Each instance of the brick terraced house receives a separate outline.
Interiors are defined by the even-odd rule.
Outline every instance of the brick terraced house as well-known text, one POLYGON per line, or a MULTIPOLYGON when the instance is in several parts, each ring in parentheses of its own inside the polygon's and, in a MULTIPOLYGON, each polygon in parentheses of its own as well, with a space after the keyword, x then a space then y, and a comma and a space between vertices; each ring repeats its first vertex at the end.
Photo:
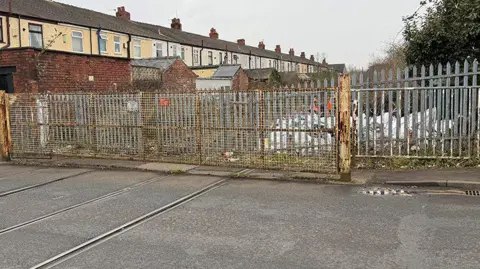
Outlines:
POLYGON ((248 46, 243 38, 233 42, 221 40, 215 28, 210 29, 208 37, 183 31, 180 18, 173 18, 170 27, 166 27, 133 21, 128 11, 123 7, 118 8, 115 16, 52 1, 42 0, 0 0, 0 66, 15 66, 14 83, 16 91, 89 91, 132 90, 132 71, 130 60, 157 57, 180 57, 188 67, 210 65, 231 64, 240 65, 242 69, 271 68, 286 72, 308 73, 316 71, 320 64, 312 57, 306 58, 304 52, 297 56, 292 48, 288 54, 282 53, 280 45, 276 46, 274 50, 267 50, 263 41, 256 46, 248 46))

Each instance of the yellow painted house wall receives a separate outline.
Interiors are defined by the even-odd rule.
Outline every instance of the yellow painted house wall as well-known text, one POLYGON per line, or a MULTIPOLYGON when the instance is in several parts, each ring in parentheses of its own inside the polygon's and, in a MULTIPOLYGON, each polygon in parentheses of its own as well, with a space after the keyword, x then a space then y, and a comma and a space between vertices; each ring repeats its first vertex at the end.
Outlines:
POLYGON ((210 69, 198 69, 192 70, 198 77, 203 78, 209 78, 213 76, 213 75, 217 70, 217 68, 214 68, 210 69))
MULTIPOLYGON (((48 49, 82 54, 94 54, 98 55, 98 44, 97 29, 65 24, 48 23, 48 22, 23 19, 20 20, 20 36, 19 29, 18 18, 10 17, 10 48, 15 48, 22 47, 30 47, 29 34, 29 24, 42 25, 43 45, 46 46, 50 43, 48 49), (72 31, 79 31, 83 33, 83 52, 74 52, 72 46, 72 31)), ((100 53, 104 56, 128 58, 128 51, 127 47, 128 41, 128 35, 105 30, 100 33, 107 36, 107 52, 100 53), (120 37, 120 53, 115 53, 114 46, 114 36, 120 37)), ((132 37, 131 50, 131 57, 133 57, 133 39, 137 39, 141 40, 142 47, 141 51, 142 53, 141 58, 147 58, 152 57, 152 40, 141 37, 132 37)), ((2 25, 4 44, 7 40, 7 25, 5 16, 0 16, 2 19, 2 25)))
MULTIPOLYGON (((105 56, 120 57, 124 57, 124 58, 128 57, 128 49, 126 48, 128 43, 128 35, 109 31, 101 31, 101 34, 107 36, 107 51, 100 54, 105 56), (120 53, 115 53, 114 37, 120 37, 120 53)), ((98 38, 97 29, 91 29, 90 35, 92 40, 92 49, 94 54, 98 54, 98 38)))
POLYGON ((153 57, 152 50, 153 45, 153 41, 145 38, 141 37, 132 36, 132 40, 130 49, 131 51, 131 56, 132 58, 136 58, 134 54, 134 40, 140 40, 141 42, 141 57, 138 58, 151 58, 153 57))

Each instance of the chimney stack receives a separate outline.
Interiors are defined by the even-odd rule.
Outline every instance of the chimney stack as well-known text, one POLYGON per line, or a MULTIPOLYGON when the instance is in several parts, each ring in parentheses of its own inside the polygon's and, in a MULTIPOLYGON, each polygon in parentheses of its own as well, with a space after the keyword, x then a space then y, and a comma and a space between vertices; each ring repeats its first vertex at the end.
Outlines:
POLYGON ((275 52, 280 53, 281 53, 281 46, 280 45, 276 45, 275 52))
POLYGON ((211 28, 209 36, 210 36, 210 38, 214 39, 218 39, 219 37, 219 35, 215 28, 211 28))
POLYGON ((299 57, 303 58, 306 58, 305 52, 301 52, 301 56, 299 57))
POLYGON ((173 18, 172 21, 171 25, 171 29, 173 29, 177 30, 182 31, 182 26, 181 22, 179 18, 173 18))
POLYGON ((116 16, 117 18, 121 18, 126 20, 130 20, 130 13, 126 11, 124 6, 122 6, 117 8, 116 16))
POLYGON ((290 48, 289 54, 290 56, 294 56, 295 55, 294 50, 293 48, 290 48))
POLYGON ((262 41, 260 42, 259 43, 258 48, 264 50, 265 50, 265 45, 263 41, 262 41))
POLYGON ((237 44, 244 46, 245 46, 245 39, 238 39, 237 42, 237 44))
POLYGON ((315 61, 315 59, 314 55, 311 55, 310 58, 311 61, 315 61))

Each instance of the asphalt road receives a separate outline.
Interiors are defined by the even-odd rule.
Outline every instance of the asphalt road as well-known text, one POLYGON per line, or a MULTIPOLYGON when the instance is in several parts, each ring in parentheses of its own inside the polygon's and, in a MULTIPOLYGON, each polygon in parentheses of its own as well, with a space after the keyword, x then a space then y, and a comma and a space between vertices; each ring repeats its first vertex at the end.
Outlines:
MULTIPOLYGON (((263 181, 230 180, 223 185, 102 242, 75 254, 53 268, 316 268, 480 268, 480 197, 416 194, 409 196, 373 196, 362 194, 362 187, 324 185, 263 181)), ((0 198, 0 230, 76 205, 131 186, 135 186, 117 195, 89 203, 4 233, 0 233, 0 268, 29 268, 138 217, 216 182, 220 178, 179 175, 167 177, 153 173, 120 171, 90 171, 84 175, 85 169, 50 168, 37 177, 38 168, 4 165, 0 165, 0 189, 11 189, 12 180, 22 180, 22 186, 59 178, 59 174, 72 176, 62 180, 0 198)))

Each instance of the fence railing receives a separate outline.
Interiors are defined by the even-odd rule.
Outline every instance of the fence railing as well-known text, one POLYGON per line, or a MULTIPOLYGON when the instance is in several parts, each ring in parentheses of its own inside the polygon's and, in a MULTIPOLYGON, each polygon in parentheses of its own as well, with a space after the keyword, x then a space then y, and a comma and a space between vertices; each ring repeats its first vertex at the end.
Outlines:
POLYGON ((13 156, 38 155, 60 155, 123 158, 195 164, 222 165, 255 168, 282 169, 288 170, 337 173, 338 155, 336 135, 337 89, 302 88, 298 89, 280 89, 249 91, 199 91, 184 93, 155 92, 94 94, 90 93, 54 94, 16 94, 11 110, 13 145, 13 156))
POLYGON ((352 74, 352 82, 353 110, 356 111, 354 118, 356 128, 356 148, 354 152, 358 157, 398 157, 421 158, 463 158, 480 157, 480 135, 479 131, 480 121, 480 94, 478 84, 478 61, 470 63, 466 60, 462 67, 458 61, 454 66, 454 72, 450 64, 417 68, 413 67, 402 70, 398 69, 394 77, 393 70, 356 74, 352 74))

